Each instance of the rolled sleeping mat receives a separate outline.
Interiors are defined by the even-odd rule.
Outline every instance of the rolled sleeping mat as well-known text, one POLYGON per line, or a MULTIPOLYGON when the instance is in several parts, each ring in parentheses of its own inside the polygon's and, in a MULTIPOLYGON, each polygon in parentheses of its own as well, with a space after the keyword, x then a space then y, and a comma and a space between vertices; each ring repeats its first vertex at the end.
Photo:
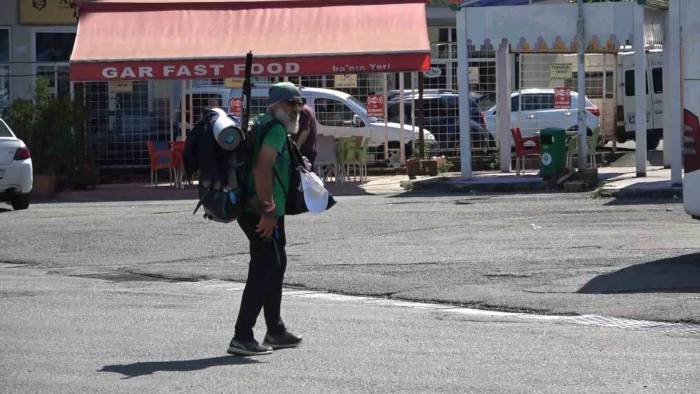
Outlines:
POLYGON ((213 108, 212 111, 216 112, 218 116, 212 127, 214 137, 220 147, 225 150, 233 150, 238 147, 242 140, 242 132, 239 126, 220 108, 213 108))

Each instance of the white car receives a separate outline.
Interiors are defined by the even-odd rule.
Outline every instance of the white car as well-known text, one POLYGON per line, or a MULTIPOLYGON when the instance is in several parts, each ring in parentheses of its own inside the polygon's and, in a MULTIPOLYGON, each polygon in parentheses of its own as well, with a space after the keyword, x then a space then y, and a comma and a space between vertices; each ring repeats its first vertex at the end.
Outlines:
MULTIPOLYGON (((539 130, 551 127, 568 130, 577 129, 578 120, 577 116, 578 102, 578 93, 570 91, 571 101, 569 108, 557 109, 554 105, 554 89, 539 89, 531 88, 518 91, 511 94, 511 128, 519 128, 523 137, 534 137, 539 130)), ((589 129, 598 128, 600 110, 586 97, 586 124, 589 129)), ((496 120, 497 106, 492 106, 484 115, 487 130, 496 140, 497 136, 496 120)))
POLYGON ((10 203, 15 210, 27 209, 30 201, 30 193, 32 189, 33 181, 33 175, 31 155, 29 150, 22 140, 17 138, 6 123, 0 118, 0 201, 4 201, 10 203))
MULTIPOLYGON (((301 87, 301 92, 308 105, 312 107, 315 112, 317 120, 317 131, 319 135, 328 135, 336 137, 362 136, 368 139, 369 146, 376 149, 380 152, 374 157, 375 161, 383 160, 383 146, 387 137, 388 139, 390 152, 399 150, 400 140, 402 135, 405 145, 406 157, 410 156, 412 149, 412 142, 418 139, 419 132, 417 128, 413 130, 410 121, 405 124, 402 133, 400 124, 393 122, 388 122, 385 129, 384 119, 369 115, 365 104, 349 94, 336 90, 321 88, 309 88, 301 87)), ((241 97, 241 90, 228 88, 221 86, 202 86, 193 88, 192 95, 192 100, 196 116, 200 116, 206 107, 218 106, 233 112, 229 107, 231 101, 241 97)), ((261 113, 266 111, 267 106, 268 86, 262 88, 254 87, 251 92, 251 114, 261 113)), ((424 129, 424 139, 427 146, 432 147, 438 145, 431 131, 424 129)), ((189 94, 185 98, 190 101, 189 94)))

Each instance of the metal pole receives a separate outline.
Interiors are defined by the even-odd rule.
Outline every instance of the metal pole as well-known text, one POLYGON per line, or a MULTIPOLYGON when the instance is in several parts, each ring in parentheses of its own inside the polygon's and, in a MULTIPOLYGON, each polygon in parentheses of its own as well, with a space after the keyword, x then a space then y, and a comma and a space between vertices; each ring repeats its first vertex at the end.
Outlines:
POLYGON ((180 117, 180 127, 181 139, 182 141, 186 140, 186 98, 187 100, 186 91, 186 81, 181 79, 180 87, 181 85, 180 91, 181 89, 180 112, 181 112, 180 117))
POLYGON ((190 110, 189 115, 189 127, 192 128, 194 127, 194 112, 193 101, 192 84, 192 80, 188 80, 189 100, 189 106, 190 110))
POLYGON ((635 131, 636 153, 636 172, 638 177, 646 177, 647 148, 647 102, 646 93, 647 89, 646 76, 645 32, 644 19, 644 7, 640 5, 634 5, 634 53, 635 65, 635 131))
POLYGON ((623 119, 617 119, 617 106, 619 91, 619 82, 620 74, 622 71, 621 67, 618 67, 620 59, 618 54, 616 52, 613 57, 613 101, 615 110, 613 113, 613 145, 612 149, 613 153, 617 153, 617 126, 618 128, 617 122, 625 120, 623 119))
POLYGON ((468 43, 467 38, 467 8, 463 7, 459 10, 456 20, 457 24, 458 77, 459 99, 460 161, 461 177, 468 179, 472 178, 471 148, 470 123, 470 93, 469 78, 468 74, 469 66, 468 43))
MULTIPOLYGON (((416 127, 415 110, 416 108, 415 97, 416 73, 412 71, 411 76, 411 117, 412 135, 414 143, 413 146, 414 152, 417 147, 415 143, 416 127)), ((421 155, 420 159, 424 158, 421 155)))
POLYGON ((418 72, 418 82, 419 96, 416 109, 418 118, 419 136, 420 159, 425 159, 425 150, 424 127, 424 107, 423 103, 424 87, 424 76, 423 72, 418 72))
POLYGON ((577 111, 578 119, 578 166, 580 171, 587 167, 588 151, 587 142, 586 105, 585 54, 586 44, 584 26, 584 14, 583 1, 578 1, 578 8, 577 34, 578 42, 577 84, 578 98, 578 107, 577 111))
POLYGON ((383 82, 383 92, 384 114, 384 133, 385 137, 384 148, 384 159, 388 164, 389 156, 389 144, 388 121, 388 105, 387 101, 388 91, 388 85, 387 80, 388 76, 387 73, 384 73, 383 82))
POLYGON ((174 82, 170 80, 170 89, 171 91, 169 103, 169 128, 170 142, 174 141, 174 116, 175 107, 173 101, 174 103, 174 82))
POLYGON ((401 164, 403 167, 405 164, 405 146, 404 137, 405 129, 404 131, 405 123, 404 95, 404 74, 402 71, 399 75, 399 112, 400 130, 399 135, 400 147, 400 151, 399 155, 401 164))

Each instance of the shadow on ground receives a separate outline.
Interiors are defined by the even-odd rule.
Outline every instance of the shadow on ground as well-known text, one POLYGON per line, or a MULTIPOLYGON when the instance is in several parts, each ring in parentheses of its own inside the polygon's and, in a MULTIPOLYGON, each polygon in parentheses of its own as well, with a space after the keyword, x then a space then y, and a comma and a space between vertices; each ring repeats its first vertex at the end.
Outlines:
POLYGON ((107 365, 97 372, 107 372, 118 373, 124 375, 126 379, 152 374, 161 371, 172 371, 185 372, 205 369, 211 367, 230 365, 241 365, 259 363, 259 361, 250 358, 230 356, 222 356, 218 357, 199 359, 167 361, 145 362, 140 362, 128 364, 107 365))
POLYGON ((362 188, 360 183, 354 182, 347 182, 342 184, 331 182, 327 182, 325 185, 326 189, 334 196, 355 196, 370 195, 373 194, 368 192, 363 188, 362 188))
POLYGON ((665 292, 692 293, 700 293, 700 253, 694 253, 640 264, 628 267, 611 273, 598 276, 584 285, 578 292, 584 294, 644 293, 665 292))
POLYGON ((658 198, 660 197, 652 198, 653 197, 647 198, 642 197, 632 198, 625 197, 621 198, 614 198, 610 201, 605 203, 604 205, 609 206, 615 206, 638 205, 646 205, 683 204, 683 199, 679 197, 668 197, 658 198))

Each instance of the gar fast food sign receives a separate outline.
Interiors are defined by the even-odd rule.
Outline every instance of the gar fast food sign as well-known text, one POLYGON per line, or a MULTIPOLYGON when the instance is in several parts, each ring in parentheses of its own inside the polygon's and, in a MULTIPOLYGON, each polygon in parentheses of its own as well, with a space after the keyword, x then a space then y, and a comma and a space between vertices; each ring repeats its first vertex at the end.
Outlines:
MULTIPOLYGON (((236 64, 225 73, 227 68, 225 64, 165 64, 157 66, 143 65, 130 65, 118 66, 120 65, 102 67, 101 72, 101 78, 109 80, 152 79, 182 79, 196 77, 220 77, 232 75, 237 76, 243 75, 245 68, 245 64, 236 64)), ((273 63, 266 65, 258 64, 254 64, 251 73, 254 75, 274 75, 295 74, 299 72, 300 67, 298 63, 273 63)))
MULTIPOLYGON (((71 81, 142 80, 157 79, 186 79, 243 77, 245 72, 245 60, 241 59, 205 60, 137 61, 71 62, 70 67, 71 81)), ((276 58, 259 58, 254 61, 251 72, 253 76, 267 77, 274 76, 335 74, 396 72, 407 70, 423 70, 429 68, 430 55, 400 54, 389 57, 378 55, 354 56, 276 58)))

